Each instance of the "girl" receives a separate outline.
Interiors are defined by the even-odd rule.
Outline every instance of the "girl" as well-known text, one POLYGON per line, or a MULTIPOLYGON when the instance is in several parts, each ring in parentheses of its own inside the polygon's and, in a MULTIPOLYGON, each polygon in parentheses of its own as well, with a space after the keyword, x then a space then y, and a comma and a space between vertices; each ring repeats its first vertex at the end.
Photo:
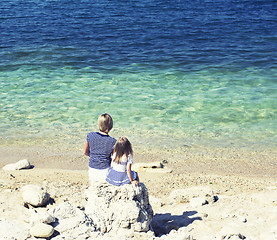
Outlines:
POLYGON ((129 184, 134 183, 137 187, 139 184, 139 178, 137 173, 131 170, 131 166, 133 162, 133 153, 132 146, 128 139, 125 137, 120 137, 117 141, 114 148, 112 158, 111 167, 108 171, 108 174, 106 180, 109 183, 113 185, 119 186, 125 184, 129 184))

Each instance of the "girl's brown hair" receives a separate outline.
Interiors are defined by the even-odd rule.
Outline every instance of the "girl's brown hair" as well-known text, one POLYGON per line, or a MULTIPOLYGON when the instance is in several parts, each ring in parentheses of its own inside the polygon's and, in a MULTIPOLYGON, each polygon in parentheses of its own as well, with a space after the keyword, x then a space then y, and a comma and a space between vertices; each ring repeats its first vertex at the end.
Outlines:
POLYGON ((113 161, 119 164, 121 163, 121 160, 124 155, 126 155, 127 158, 130 154, 132 157, 133 153, 132 146, 129 140, 125 137, 120 137, 117 141, 114 148, 113 152, 115 155, 115 157, 113 161))
POLYGON ((103 132, 107 133, 108 135, 108 133, 113 127, 113 121, 111 116, 107 113, 103 114, 101 114, 98 119, 98 126, 100 131, 103 132))

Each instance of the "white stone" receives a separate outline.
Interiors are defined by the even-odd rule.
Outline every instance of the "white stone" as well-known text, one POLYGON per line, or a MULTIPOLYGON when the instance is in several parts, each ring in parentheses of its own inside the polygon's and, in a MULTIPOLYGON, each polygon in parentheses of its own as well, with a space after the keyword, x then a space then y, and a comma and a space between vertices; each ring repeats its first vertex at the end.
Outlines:
POLYGON ((30 234, 35 237, 43 238, 47 238, 51 236, 54 232, 54 228, 50 225, 42 223, 39 223, 35 225, 30 229, 30 234))
POLYGON ((207 202, 205 198, 203 197, 199 197, 195 198, 191 198, 190 201, 190 205, 193 207, 197 207, 202 206, 206 204, 207 204, 207 202))
POLYGON ((55 217, 54 217, 47 212, 41 212, 37 213, 34 213, 34 214, 30 216, 29 221, 32 225, 39 223, 54 223, 55 221, 55 217))
POLYGON ((30 162, 26 159, 22 159, 24 160, 21 160, 16 163, 17 167, 18 170, 23 169, 29 169, 31 167, 30 162))
POLYGON ((22 159, 24 160, 21 160, 16 163, 8 164, 3 167, 3 170, 9 171, 13 171, 23 169, 29 169, 31 167, 30 162, 26 159, 22 159))
POLYGON ((36 185, 25 185, 21 190, 24 203, 26 203, 31 204, 31 205, 36 207, 45 206, 48 202, 50 198, 50 196, 45 189, 40 186, 36 185))

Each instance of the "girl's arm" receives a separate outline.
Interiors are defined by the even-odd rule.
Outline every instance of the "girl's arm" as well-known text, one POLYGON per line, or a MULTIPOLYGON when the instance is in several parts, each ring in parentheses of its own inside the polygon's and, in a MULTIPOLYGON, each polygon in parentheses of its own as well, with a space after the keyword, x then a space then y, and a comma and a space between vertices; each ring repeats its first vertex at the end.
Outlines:
POLYGON ((131 170, 131 165, 133 164, 129 163, 127 165, 127 173, 131 183, 134 183, 137 187, 139 184, 140 183, 136 180, 133 180, 131 170))
POLYGON ((86 142, 84 146, 84 155, 89 156, 90 156, 89 145, 87 141, 86 142))

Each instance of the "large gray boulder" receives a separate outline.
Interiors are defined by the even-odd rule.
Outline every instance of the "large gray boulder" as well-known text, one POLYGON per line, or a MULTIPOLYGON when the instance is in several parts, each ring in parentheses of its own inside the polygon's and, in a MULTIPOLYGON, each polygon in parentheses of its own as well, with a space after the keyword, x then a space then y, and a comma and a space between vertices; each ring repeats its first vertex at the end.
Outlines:
POLYGON ((88 201, 85 210, 86 214, 92 219, 97 229, 104 233, 108 232, 111 233, 115 233, 132 236, 136 232, 146 232, 150 230, 150 226, 153 216, 153 211, 149 201, 147 189, 143 183, 140 183, 138 187, 131 184, 127 184, 119 187, 111 185, 107 183, 100 184, 96 184, 88 189, 87 194, 88 201))

